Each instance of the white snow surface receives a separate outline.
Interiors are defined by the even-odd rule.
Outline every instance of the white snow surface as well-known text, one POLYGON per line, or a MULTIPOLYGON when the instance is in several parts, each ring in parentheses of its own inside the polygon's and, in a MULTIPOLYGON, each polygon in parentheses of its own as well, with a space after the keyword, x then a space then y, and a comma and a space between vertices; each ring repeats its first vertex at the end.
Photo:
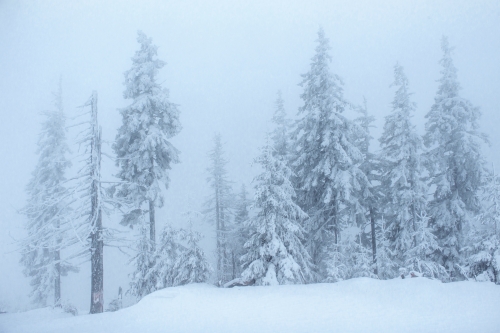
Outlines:
POLYGON ((443 333, 448 332, 500 332, 500 287, 488 282, 457 282, 445 284, 424 278, 397 279, 384 281, 366 278, 359 278, 331 284, 294 285, 250 287, 219 288, 206 284, 196 284, 164 289, 147 296, 137 304, 119 311, 93 315, 81 315, 76 317, 48 308, 13 314, 0 314, 0 332, 8 333, 38 332, 63 333, 104 332, 108 333, 167 332, 218 332, 260 332, 288 332, 382 332, 386 333, 435 332, 443 333))

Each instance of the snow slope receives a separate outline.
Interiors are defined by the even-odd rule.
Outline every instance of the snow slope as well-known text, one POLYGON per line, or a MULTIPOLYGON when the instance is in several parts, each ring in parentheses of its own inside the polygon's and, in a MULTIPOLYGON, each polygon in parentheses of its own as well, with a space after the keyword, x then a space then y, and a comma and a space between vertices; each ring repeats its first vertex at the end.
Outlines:
POLYGON ((288 332, 382 332, 386 333, 433 332, 476 332, 487 333, 500 332, 500 287, 491 283, 459 282, 445 284, 423 278, 398 279, 383 281, 365 278, 359 278, 332 284, 297 285, 264 287, 239 287, 224 289, 205 284, 199 284, 165 289, 151 294, 135 305, 117 312, 74 317, 49 309, 41 309, 22 313, 0 314, 0 333, 44 333, 79 333, 90 332, 95 333, 180 332, 236 332, 240 333, 251 332, 288 332))

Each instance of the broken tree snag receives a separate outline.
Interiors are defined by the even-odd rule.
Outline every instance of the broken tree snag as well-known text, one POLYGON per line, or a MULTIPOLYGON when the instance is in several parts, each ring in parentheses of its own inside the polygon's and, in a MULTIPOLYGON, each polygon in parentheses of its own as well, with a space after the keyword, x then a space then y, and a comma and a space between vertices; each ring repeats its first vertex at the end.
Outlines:
POLYGON ((254 279, 247 281, 241 279, 241 278, 237 278, 230 281, 223 285, 224 288, 232 288, 236 286, 250 286, 255 284, 255 280, 254 279))
POLYGON ((91 136, 90 159, 90 170, 92 182, 91 187, 91 213, 90 217, 91 231, 90 235, 91 245, 90 249, 91 255, 91 299, 90 314, 103 313, 103 228, 102 224, 101 187, 101 129, 98 125, 97 116, 97 92, 93 91, 90 102, 91 108, 91 136))

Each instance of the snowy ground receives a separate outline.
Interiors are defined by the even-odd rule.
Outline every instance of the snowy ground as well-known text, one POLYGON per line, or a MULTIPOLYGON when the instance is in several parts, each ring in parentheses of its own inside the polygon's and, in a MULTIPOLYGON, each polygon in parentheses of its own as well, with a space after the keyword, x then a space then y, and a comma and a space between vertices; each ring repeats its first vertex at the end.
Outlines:
POLYGON ((500 332, 500 287, 491 283, 463 282, 445 284, 423 278, 401 279, 382 281, 365 278, 360 278, 333 284, 324 284, 266 287, 236 287, 232 289, 223 289, 204 284, 192 285, 161 290, 150 295, 134 306, 116 312, 96 315, 83 315, 75 317, 48 308, 13 314, 0 314, 0 332, 5 333, 59 333, 104 332, 108 333, 167 332, 218 332, 260 332, 316 332, 376 332, 380 333, 439 332, 476 332, 487 333, 500 332))

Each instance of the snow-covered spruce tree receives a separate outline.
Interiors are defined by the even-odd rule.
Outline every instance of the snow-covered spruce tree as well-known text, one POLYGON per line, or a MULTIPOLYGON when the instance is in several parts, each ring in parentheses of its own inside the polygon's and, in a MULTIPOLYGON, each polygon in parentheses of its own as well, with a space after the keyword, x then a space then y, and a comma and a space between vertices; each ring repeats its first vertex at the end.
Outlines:
MULTIPOLYGON (((131 263, 135 268, 131 275, 131 280, 128 292, 127 293, 140 299, 158 289, 159 284, 161 287, 168 278, 168 274, 171 274, 170 267, 162 271, 163 266, 163 262, 158 263, 156 254, 151 252, 152 246, 149 231, 149 226, 144 216, 139 217, 139 222, 135 221, 135 225, 138 226, 138 238, 136 241, 136 255, 132 258, 131 263), (167 276, 162 276, 161 273, 166 273, 167 276), (157 267, 157 265, 162 265, 162 267, 157 267)), ((169 245, 162 245, 156 250, 162 254, 166 251, 165 248, 169 245)), ((167 237, 163 232, 160 238, 160 244, 169 244, 163 239, 167 237)))
POLYGON ((392 85, 397 88, 392 104, 392 112, 385 119, 384 129, 380 141, 380 156, 382 168, 381 183, 385 197, 384 203, 385 209, 384 214, 387 224, 388 235, 392 252, 396 255, 395 260, 401 267, 405 266, 405 255, 411 248, 419 245, 413 234, 417 231, 418 215, 426 210, 426 185, 422 179, 424 170, 421 160, 423 145, 421 137, 417 134, 415 126, 410 122, 416 107, 410 99, 408 81, 401 65, 396 64, 394 68, 394 81, 392 85))
MULTIPOLYGON (((198 243, 202 235, 192 230, 192 226, 187 230, 182 229, 176 230, 167 224, 162 231, 154 257, 154 265, 151 269, 147 262, 141 265, 144 267, 143 273, 137 276, 132 285, 134 291, 148 290, 149 287, 151 293, 155 290, 184 284, 206 282, 210 276, 211 270, 203 250, 199 247, 198 243), (149 282, 153 280, 157 282, 153 287, 149 282), (148 276, 148 274, 156 274, 153 279, 148 276)), ((149 241, 146 236, 143 243, 147 244, 149 241)), ((136 258, 142 262, 145 260, 141 257, 136 258)), ((139 298, 145 295, 137 295, 139 298)))
POLYGON ((250 238, 251 231, 248 227, 247 222, 249 218, 249 210, 251 203, 250 199, 248 199, 249 195, 244 184, 242 184, 241 190, 236 200, 235 205, 234 222, 232 225, 230 236, 230 240, 232 275, 232 279, 234 279, 241 275, 242 269, 242 263, 240 259, 245 252, 244 247, 245 242, 250 238))
POLYGON ((258 214, 247 222, 253 233, 245 245, 246 252, 242 259, 245 269, 242 274, 243 280, 248 281, 254 280, 257 285, 291 284, 296 283, 305 283, 311 279, 309 255, 302 243, 303 233, 300 220, 308 217, 294 201, 295 193, 290 178, 292 174, 283 157, 275 156, 272 148, 268 141, 261 154, 255 161, 262 166, 263 172, 255 178, 255 192, 254 207, 258 214))
POLYGON ((66 155, 69 151, 66 141, 65 116, 63 112, 61 84, 59 82, 59 91, 54 94, 56 110, 42 113, 47 118, 42 125, 42 130, 39 136, 37 153, 39 158, 26 189, 28 202, 21 212, 27 217, 26 227, 28 235, 21 243, 21 264, 25 267, 23 271, 25 275, 31 278, 31 295, 34 303, 40 306, 46 306, 52 292, 54 306, 60 306, 61 294, 61 276, 75 268, 61 258, 61 251, 65 246, 63 239, 67 236, 68 220, 68 191, 65 185, 66 180, 65 174, 71 163, 67 160, 66 155))
POLYGON ((389 279, 393 278, 398 275, 399 271, 399 265, 392 259, 395 257, 395 253, 391 249, 390 242, 388 238, 388 233, 386 229, 386 223, 383 217, 377 222, 379 222, 375 229, 377 233, 376 232, 377 241, 377 276, 381 279, 389 279))
POLYGON ((477 223, 470 229, 468 245, 465 249, 466 259, 466 264, 465 269, 467 277, 473 278, 479 281, 491 281, 497 284, 500 284, 500 177, 494 171, 490 171, 486 177, 483 187, 481 189, 480 198, 482 203, 483 209, 478 218, 479 225, 477 223))
POLYGON ((117 166, 121 169, 117 175, 122 182, 115 196, 121 198, 133 208, 122 220, 122 224, 132 225, 139 222, 139 218, 144 210, 149 212, 149 232, 153 247, 155 242, 155 207, 162 207, 163 199, 161 192, 161 184, 168 189, 169 181, 168 171, 174 163, 179 163, 178 150, 168 141, 181 130, 178 107, 169 101, 169 94, 167 89, 161 87, 157 80, 158 71, 166 64, 162 61, 157 59, 157 48, 143 32, 139 31, 137 40, 141 47, 132 58, 132 68, 125 73, 125 85, 124 98, 132 99, 132 103, 120 111, 122 118, 122 125, 118 131, 113 148, 117 156, 117 166))
POLYGON ((214 138, 214 148, 210 151, 209 156, 211 165, 207 170, 209 174, 207 180, 212 192, 205 203, 206 207, 205 212, 207 219, 215 224, 216 238, 216 275, 217 283, 221 285, 230 280, 232 276, 231 254, 228 242, 228 237, 230 226, 230 218, 232 214, 231 195, 231 186, 227 176, 226 166, 227 162, 223 155, 224 155, 220 134, 216 134, 214 138))
POLYGON ((439 61, 442 67, 438 90, 435 97, 434 103, 426 117, 426 133, 424 139, 428 151, 426 160, 430 176, 430 186, 435 188, 429 211, 430 221, 442 250, 438 255, 439 263, 444 266, 449 273, 452 280, 461 278, 458 267, 462 260, 460 251, 464 245, 464 232, 467 232, 474 217, 480 210, 478 195, 482 181, 484 169, 484 161, 481 151, 481 144, 486 138, 479 130, 479 123, 480 111, 467 100, 459 96, 460 87, 457 77, 457 71, 453 64, 451 56, 452 49, 449 45, 447 38, 443 37, 442 42, 443 58, 439 61))
POLYGON ((376 118, 368 114, 366 99, 364 97, 362 106, 358 106, 356 110, 360 115, 354 120, 361 129, 359 137, 357 139, 357 145, 364 157, 364 159, 360 166, 361 171, 367 176, 367 183, 362 183, 356 197, 357 197, 361 212, 356 215, 357 226, 362 229, 359 236, 362 240, 361 245, 369 246, 371 248, 372 264, 373 273, 377 276, 377 253, 376 230, 376 221, 379 215, 378 205, 382 197, 381 188, 379 185, 380 179, 380 165, 378 156, 370 152, 370 142, 373 138, 370 134, 370 128, 374 127, 372 124, 376 118), (364 232, 367 223, 370 223, 370 234, 364 232))
POLYGON ((444 267, 434 260, 435 254, 442 250, 441 249, 436 238, 428 224, 429 220, 425 212, 421 212, 418 216, 415 225, 415 230, 411 235, 415 241, 415 245, 408 249, 404 254, 405 261, 404 266, 403 273, 407 274, 412 272, 416 272, 425 277, 433 278, 447 281, 448 275, 444 267))
POLYGON ((356 204, 356 196, 351 194, 367 179, 358 166, 363 160, 363 156, 356 144, 355 133, 360 128, 342 114, 348 105, 343 95, 343 84, 340 78, 330 72, 329 65, 331 57, 328 53, 330 46, 322 28, 318 33, 316 52, 311 61, 311 69, 303 77, 301 84, 304 90, 301 96, 304 104, 299 110, 300 119, 298 119, 293 135, 295 149, 292 166, 296 175, 295 179, 298 201, 309 217, 305 225, 308 234, 307 244, 313 263, 318 268, 317 281, 326 278, 326 270, 329 247, 339 244, 344 208, 356 204))
POLYGON ((174 285, 183 285, 193 283, 200 283, 207 282, 211 273, 211 268, 203 250, 199 247, 199 241, 202 237, 200 233, 192 230, 192 226, 187 230, 181 230, 180 235, 180 240, 186 244, 181 249, 180 255, 178 256, 173 269, 175 273, 174 281, 174 285))
POLYGON ((273 141, 274 153, 287 159, 290 155, 290 146, 289 137, 290 125, 290 121, 287 117, 286 112, 284 108, 284 102, 282 96, 281 91, 278 91, 276 100, 275 105, 275 110, 273 116, 272 121, 274 125, 274 129, 271 136, 273 141))

